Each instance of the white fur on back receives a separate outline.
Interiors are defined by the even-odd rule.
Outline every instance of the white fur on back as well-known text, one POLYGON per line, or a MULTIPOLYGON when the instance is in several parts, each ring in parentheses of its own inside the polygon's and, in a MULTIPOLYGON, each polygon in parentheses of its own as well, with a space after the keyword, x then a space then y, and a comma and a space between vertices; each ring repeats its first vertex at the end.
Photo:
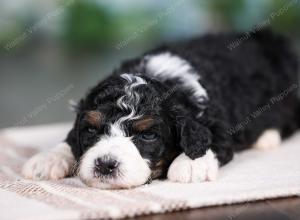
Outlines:
POLYGON ((208 99, 208 96, 206 91, 202 86, 199 81, 200 77, 194 70, 192 66, 185 60, 179 57, 168 52, 159 54, 146 57, 146 71, 150 74, 163 80, 173 79, 177 79, 181 82, 183 87, 192 91, 197 103, 200 103, 208 99))

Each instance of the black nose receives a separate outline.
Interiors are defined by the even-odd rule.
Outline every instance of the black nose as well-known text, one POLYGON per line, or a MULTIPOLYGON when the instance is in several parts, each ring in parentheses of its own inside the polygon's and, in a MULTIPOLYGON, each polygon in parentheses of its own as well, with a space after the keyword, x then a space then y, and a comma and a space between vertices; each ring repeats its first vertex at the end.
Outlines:
POLYGON ((108 175, 113 174, 116 169, 117 168, 119 164, 118 161, 115 160, 108 156, 105 156, 95 159, 95 176, 98 177, 101 175, 108 175))

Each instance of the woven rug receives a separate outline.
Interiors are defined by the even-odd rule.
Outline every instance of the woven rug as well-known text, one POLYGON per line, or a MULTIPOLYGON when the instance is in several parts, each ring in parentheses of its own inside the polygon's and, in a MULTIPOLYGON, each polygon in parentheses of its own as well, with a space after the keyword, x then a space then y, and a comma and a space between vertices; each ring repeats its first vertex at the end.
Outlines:
POLYGON ((238 154, 232 162, 221 169, 219 177, 216 181, 194 184, 182 184, 165 181, 155 181, 150 184, 128 190, 103 190, 87 187, 76 178, 68 178, 58 181, 42 181, 38 182, 25 180, 20 175, 20 171, 23 164, 31 155, 55 145, 64 138, 70 127, 68 124, 6 129, 0 133, 0 206, 1 220, 15 220, 20 219, 24 220, 71 219, 109 219, 131 217, 142 215, 218 205, 238 203, 246 203, 252 201, 265 199, 300 195, 300 132, 284 142, 280 148, 268 151, 264 151, 251 149, 238 154))

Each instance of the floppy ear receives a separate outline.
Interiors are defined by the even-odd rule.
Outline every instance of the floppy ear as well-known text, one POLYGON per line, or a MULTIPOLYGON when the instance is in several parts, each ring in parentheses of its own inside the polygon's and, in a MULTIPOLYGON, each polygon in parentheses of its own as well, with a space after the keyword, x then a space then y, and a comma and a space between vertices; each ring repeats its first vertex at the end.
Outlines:
POLYGON ((79 137, 80 139, 79 132, 79 125, 81 116, 81 112, 83 107, 83 99, 81 99, 79 103, 76 106, 76 118, 73 124, 73 126, 69 133, 68 134, 65 140, 71 147, 71 149, 77 161, 81 157, 82 153, 82 150, 80 146, 80 142, 79 137))
POLYGON ((192 159, 194 159, 203 156, 212 143, 212 134, 210 130, 206 127, 200 124, 201 123, 190 118, 185 118, 181 120, 181 123, 178 123, 177 126, 178 142, 181 148, 187 156, 188 156, 192 159))

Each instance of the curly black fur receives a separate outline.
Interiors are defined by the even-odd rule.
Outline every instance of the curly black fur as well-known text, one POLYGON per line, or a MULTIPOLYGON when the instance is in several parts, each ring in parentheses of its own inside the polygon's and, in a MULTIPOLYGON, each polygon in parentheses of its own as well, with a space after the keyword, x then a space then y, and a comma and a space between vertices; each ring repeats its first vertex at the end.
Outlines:
POLYGON ((127 73, 137 75, 146 80, 148 84, 141 86, 136 89, 141 98, 136 110, 137 114, 151 116, 157 121, 157 127, 153 128, 153 132, 159 133, 159 139, 154 144, 141 141, 140 134, 133 130, 131 121, 126 122, 126 133, 130 136, 134 136, 134 141, 143 157, 149 159, 154 163, 160 160, 165 160, 164 173, 171 162, 177 155, 183 152, 193 159, 200 157, 210 148, 214 151, 221 165, 225 164, 231 160, 234 152, 250 147, 265 130, 272 128, 278 129, 283 137, 287 137, 299 127, 299 106, 297 98, 297 58, 291 50, 286 39, 269 31, 262 31, 255 34, 249 39, 232 50, 227 49, 226 45, 241 37, 241 34, 227 34, 207 35, 187 41, 165 45, 147 53, 136 59, 125 62, 108 78, 94 87, 79 104, 77 118, 73 128, 67 139, 77 160, 102 134, 109 132, 106 125, 129 113, 118 108, 116 104, 118 98, 124 94, 124 80, 120 79, 120 74, 127 73), (195 100, 191 90, 182 87, 177 79, 162 80, 151 76, 145 67, 145 57, 157 55, 165 52, 173 54, 188 62, 201 77, 199 82, 207 92, 209 99, 203 102, 201 108, 195 100), (88 126, 84 120, 85 112, 95 110, 102 112, 104 116, 104 121, 94 137, 90 137, 86 130, 88 126), (198 117, 199 110, 203 114, 198 117))

